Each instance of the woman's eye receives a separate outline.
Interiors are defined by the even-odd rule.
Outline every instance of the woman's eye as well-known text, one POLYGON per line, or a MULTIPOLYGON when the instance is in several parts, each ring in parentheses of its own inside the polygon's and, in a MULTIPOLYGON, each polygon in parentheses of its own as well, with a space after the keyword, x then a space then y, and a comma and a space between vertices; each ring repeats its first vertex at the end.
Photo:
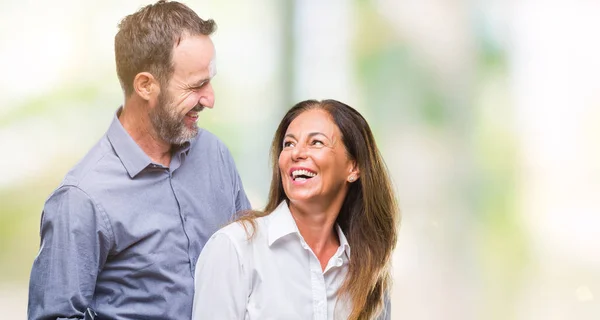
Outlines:
POLYGON ((318 140, 313 140, 312 143, 312 145, 321 146, 325 144, 322 141, 318 140))
POLYGON ((283 145, 284 149, 286 147, 292 147, 293 145, 294 144, 290 141, 284 141, 283 145))

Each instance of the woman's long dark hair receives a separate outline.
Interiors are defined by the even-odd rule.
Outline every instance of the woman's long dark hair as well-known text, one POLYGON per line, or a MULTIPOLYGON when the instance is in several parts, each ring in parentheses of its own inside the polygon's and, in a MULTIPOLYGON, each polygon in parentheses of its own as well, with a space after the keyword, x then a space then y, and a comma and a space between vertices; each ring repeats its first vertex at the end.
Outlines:
POLYGON ((241 217, 238 221, 251 223, 252 230, 249 234, 250 238, 256 229, 255 218, 268 215, 284 200, 289 201, 284 191, 278 161, 283 145, 284 136, 290 123, 299 115, 307 110, 316 109, 325 110, 330 115, 342 134, 342 141, 349 157, 356 162, 360 171, 360 178, 350 186, 336 221, 342 229, 348 240, 351 250, 348 273, 337 296, 346 296, 352 301, 352 309, 349 319, 371 319, 382 310, 384 296, 390 288, 390 265, 391 255, 397 241, 397 224, 401 218, 387 169, 375 142, 373 135, 367 122, 354 108, 335 100, 306 100, 297 104, 288 111, 282 120, 274 136, 271 148, 272 178, 268 201, 263 213, 254 211, 241 217))

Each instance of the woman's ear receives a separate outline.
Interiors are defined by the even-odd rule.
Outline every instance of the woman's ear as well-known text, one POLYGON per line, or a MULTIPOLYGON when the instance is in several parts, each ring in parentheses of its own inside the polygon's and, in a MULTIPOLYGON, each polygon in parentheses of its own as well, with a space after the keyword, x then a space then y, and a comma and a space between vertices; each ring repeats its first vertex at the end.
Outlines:
POLYGON ((357 161, 353 161, 353 164, 350 171, 348 176, 347 181, 351 183, 359 179, 360 177, 360 170, 356 162, 357 161))

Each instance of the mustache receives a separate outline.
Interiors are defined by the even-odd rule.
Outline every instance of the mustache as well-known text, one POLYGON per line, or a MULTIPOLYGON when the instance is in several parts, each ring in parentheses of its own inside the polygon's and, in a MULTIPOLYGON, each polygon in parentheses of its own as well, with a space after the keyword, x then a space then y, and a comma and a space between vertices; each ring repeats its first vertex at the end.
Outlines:
POLYGON ((197 105, 193 107, 190 111, 199 112, 203 110, 204 108, 205 107, 200 104, 197 104, 197 105))

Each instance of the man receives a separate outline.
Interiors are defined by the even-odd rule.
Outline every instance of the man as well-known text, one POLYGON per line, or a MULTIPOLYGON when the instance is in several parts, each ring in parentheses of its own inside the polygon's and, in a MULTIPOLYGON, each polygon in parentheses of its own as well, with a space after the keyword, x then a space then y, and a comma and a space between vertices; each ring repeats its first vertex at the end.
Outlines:
POLYGON ((214 46, 209 36, 215 29, 214 21, 201 19, 188 7, 180 3, 162 0, 122 19, 115 40, 115 53, 118 77, 125 94, 124 106, 118 110, 106 134, 67 175, 45 204, 41 220, 41 246, 31 272, 28 312, 29 319, 56 319, 94 317, 106 319, 191 319, 194 282, 195 263, 204 244, 214 231, 228 222, 236 212, 250 207, 233 160, 227 148, 212 134, 195 125, 201 110, 213 107, 214 98, 211 80, 216 74, 214 46))

